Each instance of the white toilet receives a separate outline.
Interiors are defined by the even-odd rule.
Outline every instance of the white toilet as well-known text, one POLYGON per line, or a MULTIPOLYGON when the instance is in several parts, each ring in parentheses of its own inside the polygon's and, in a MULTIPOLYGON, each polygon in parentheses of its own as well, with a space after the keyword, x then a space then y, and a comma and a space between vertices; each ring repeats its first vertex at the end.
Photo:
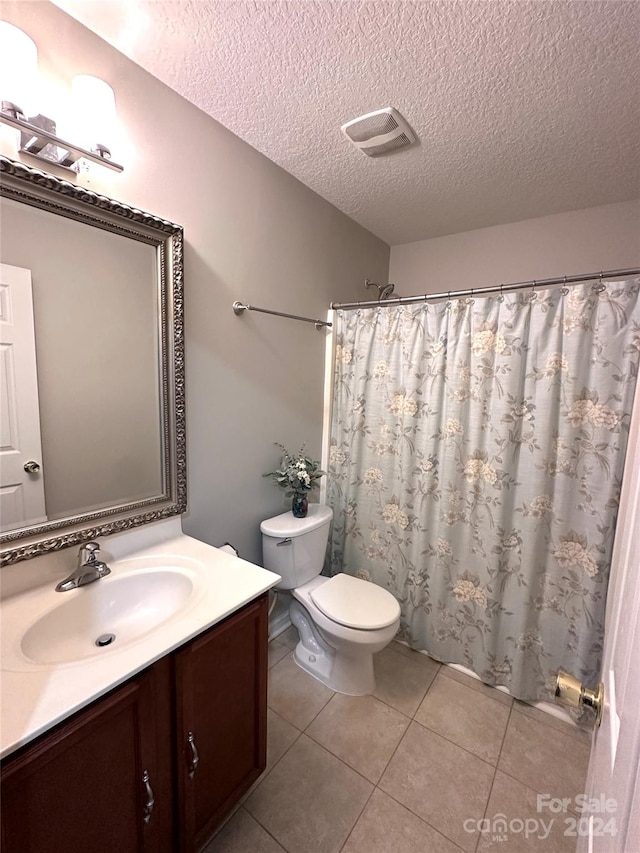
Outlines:
POLYGON ((374 691, 373 654, 381 650, 391 642, 399 627, 400 609, 398 602, 388 591, 372 583, 344 574, 329 578, 321 576, 333 510, 324 505, 310 504, 307 518, 300 519, 287 512, 261 522, 264 567, 282 576, 277 588, 291 590, 294 598, 290 607, 290 616, 301 637, 295 651, 296 662, 306 671, 335 691, 349 695, 366 695, 374 691))

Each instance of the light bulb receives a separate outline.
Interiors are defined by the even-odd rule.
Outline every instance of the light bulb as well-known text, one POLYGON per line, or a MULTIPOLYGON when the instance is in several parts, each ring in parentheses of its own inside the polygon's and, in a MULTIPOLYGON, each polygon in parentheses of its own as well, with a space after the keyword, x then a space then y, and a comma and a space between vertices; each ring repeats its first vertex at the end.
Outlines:
POLYGON ((74 122, 77 128, 76 140, 89 150, 97 150, 100 146, 108 147, 114 136, 116 119, 115 99, 113 90, 104 80, 88 75, 77 75, 72 82, 72 91, 74 122))
POLYGON ((35 114, 37 109, 38 73, 38 61, 36 44, 23 31, 5 21, 0 21, 0 100, 14 104, 27 117, 35 114))

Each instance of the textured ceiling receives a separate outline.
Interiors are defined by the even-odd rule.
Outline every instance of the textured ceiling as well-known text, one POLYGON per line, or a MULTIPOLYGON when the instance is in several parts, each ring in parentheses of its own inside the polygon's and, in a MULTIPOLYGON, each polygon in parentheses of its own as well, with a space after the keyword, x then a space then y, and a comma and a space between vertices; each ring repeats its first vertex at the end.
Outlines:
POLYGON ((395 244, 636 197, 640 182, 640 62, 640 2, 571 0, 435 0, 391 2, 387 0, 326 2, 268 0, 219 2, 147 0, 57 0, 60 5, 124 53, 388 243, 395 244), (342 122, 384 106, 396 106, 417 133, 419 145, 384 158, 371 159, 354 149, 339 131, 342 122))

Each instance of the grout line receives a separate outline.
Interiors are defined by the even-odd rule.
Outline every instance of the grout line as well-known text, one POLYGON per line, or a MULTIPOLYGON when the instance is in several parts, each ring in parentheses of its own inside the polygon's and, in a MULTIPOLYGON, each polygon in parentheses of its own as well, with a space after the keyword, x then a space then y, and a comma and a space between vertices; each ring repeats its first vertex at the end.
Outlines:
POLYGON ((409 660, 412 660, 419 665, 424 666, 426 662, 440 666, 444 665, 442 661, 437 660, 429 655, 413 649, 409 646, 399 642, 404 648, 409 650, 412 654, 408 654, 404 652, 399 651, 393 647, 393 643, 397 641, 392 641, 390 645, 384 648, 409 660), (417 655, 424 660, 414 659, 412 655, 417 655))
MULTIPOLYGON (((319 744, 316 740, 309 736, 306 732, 302 731, 299 735, 294 742, 295 744, 299 741, 301 736, 305 736, 315 745, 320 749, 327 753, 330 757, 335 759, 345 766, 349 770, 357 775, 367 783, 371 786, 371 791, 362 809, 359 813, 348 835, 340 849, 345 845, 350 835, 363 812, 373 793, 376 789, 377 785, 370 780, 357 770, 350 765, 340 757, 335 755, 329 750, 321 744, 319 744)), ((256 822, 258 822, 261 827, 263 826, 259 819, 255 816, 247 809, 247 811, 256 822)), ((271 836, 276 840, 278 844, 286 850, 287 849, 283 843, 274 836, 271 836)), ((292 748, 294 744, 290 744, 292 745, 285 751, 288 752, 292 748)), ((269 775, 274 768, 271 768, 267 776, 269 775)), ((277 763, 284 758, 284 753, 281 758, 277 763)), ((242 805, 244 808, 244 800, 242 805)), ((262 828, 266 830, 266 826, 262 828)))
MULTIPOLYGON (((418 711, 427 694, 435 681, 439 670, 436 672, 419 700, 415 710, 412 714, 407 713, 375 693, 369 694, 373 697, 395 711, 402 714, 412 720, 415 719, 415 715, 418 711)), ((400 655, 398 656, 405 657, 404 655, 400 655)))
POLYGON ((372 790, 363 808, 343 845, 347 843, 348 838, 351 834, 373 794, 375 790, 379 790, 384 794, 389 797, 421 821, 426 824, 433 830, 464 853, 470 853, 458 845, 458 844, 419 815, 408 806, 396 798, 391 794, 379 786, 386 770, 399 748, 402 742, 408 733, 412 719, 410 722, 394 750, 377 783, 374 783, 340 757, 335 755, 305 732, 301 732, 315 744, 341 763, 350 770, 358 775, 372 786, 372 790))
POLYGON ((441 668, 440 666, 435 673, 429 684, 426 689, 424 694, 420 700, 412 716, 412 720, 416 721, 415 720, 416 716, 420 709, 427 696, 435 683, 441 668))
POLYGON ((376 785, 375 790, 379 790, 383 794, 408 811, 415 817, 422 822, 448 842, 464 853, 470 853, 454 841, 448 836, 434 826, 423 817, 416 813, 411 807, 399 800, 392 794, 376 785))
POLYGON ((248 809, 244 808, 244 804, 241 806, 249 817, 251 819, 257 823, 259 827, 261 827, 274 841, 280 848, 286 851, 286 853, 292 853, 284 844, 275 837, 275 835, 266 828, 248 809))
POLYGON ((324 702, 322 706, 301 732, 306 734, 308 729, 320 714, 328 705, 337 694, 334 690, 331 696, 324 702))
POLYGON ((426 695, 430 686, 425 690, 425 693, 422 698, 419 702, 417 706, 415 711, 411 714, 407 713, 383 698, 374 693, 370 695, 375 699, 394 711, 401 714, 409 720, 413 720, 413 719, 426 695))
POLYGON ((393 751, 391 756, 385 766, 375 786, 378 787, 386 771, 397 752, 402 742, 406 736, 411 724, 412 720, 410 720, 396 747, 393 751))
POLYGON ((473 679, 469 676, 454 669, 446 664, 442 664, 440 674, 444 677, 476 693, 479 693, 484 696, 507 707, 511 707, 516 700, 511 694, 500 691, 494 686, 485 683, 478 679, 473 679), (497 699, 485 692, 486 691, 478 688, 483 687, 489 690, 494 690, 504 697, 508 698, 508 701, 497 699), (455 675, 463 676, 465 680, 458 679, 455 675), (471 686, 470 682, 474 682, 478 687, 471 686), (451 674, 456 672, 456 675, 451 674))
MULTIPOLYGON (((399 746, 407 731, 412 721, 407 715, 403 714, 395 709, 390 708, 402 716, 406 721, 406 726, 395 748, 393 749, 390 757, 385 764, 383 769, 376 783, 367 777, 360 771, 343 758, 332 751, 331 748, 317 740, 314 736, 307 731, 303 732, 309 738, 347 766, 375 787, 377 786, 399 746)), ((381 701, 372 696, 375 701, 381 701)), ((351 697, 354 698, 363 698, 361 697, 351 697)))
POLYGON ((592 732, 577 725, 573 726, 567 722, 544 712, 536 708, 523 700, 518 700, 514 699, 514 708, 519 714, 541 724, 579 743, 584 739, 575 736, 576 733, 582 734, 583 732, 589 739, 592 732), (524 704, 529 708, 537 712, 535 715, 523 710, 519 705, 524 704), (539 715, 553 719, 561 725, 554 725, 545 719, 541 719, 539 715))
POLYGON ((304 731, 289 720, 281 713, 274 708, 270 708, 271 711, 282 720, 289 725, 295 728, 300 734, 304 731))
POLYGON ((278 759, 271 767, 265 769, 264 773, 257 779, 243 797, 240 802, 243 807, 250 798, 262 784, 270 776, 272 772, 299 739, 303 733, 297 729, 298 733, 293 742, 289 745, 278 759))
POLYGON ((286 649, 285 653, 279 659, 273 663, 268 665, 268 671, 274 668, 279 663, 286 658, 290 651, 287 647, 282 644, 278 644, 282 649, 286 649))
POLYGON ((400 710, 397 706, 393 705, 388 701, 374 693, 375 694, 370 694, 374 698, 379 701, 387 707, 402 715, 406 717, 410 720, 413 720, 415 715, 426 695, 428 688, 424 695, 418 704, 417 708, 413 714, 409 714, 405 711, 400 710))
POLYGON ((317 746, 333 758, 337 760, 352 772, 356 774, 374 788, 376 787, 376 784, 369 779, 361 772, 349 764, 342 758, 336 755, 305 732, 302 732, 313 744, 317 746))
MULTIPOLYGON (((412 722, 417 723, 420 727, 460 749, 489 766, 493 771, 486 801, 483 817, 487 816, 489 806, 498 770, 506 776, 535 794, 540 792, 500 768, 499 763, 503 752, 508 730, 515 711, 535 722, 539 722, 569 739, 571 735, 548 723, 544 720, 540 720, 523 712, 512 697, 509 703, 495 699, 493 700, 507 707, 509 711, 495 764, 467 749, 424 723, 416 719, 416 715, 440 673, 449 678, 447 671, 442 669, 444 664, 434 661, 438 666, 416 707, 415 711, 410 715, 373 693, 372 698, 399 714, 407 721, 406 728, 385 764, 377 782, 374 782, 326 746, 309 734, 309 728, 337 694, 334 690, 303 729, 291 722, 274 708, 270 710, 295 728, 298 733, 293 741, 269 770, 256 784, 256 788, 260 787, 265 780, 299 740, 302 733, 314 744, 349 770, 357 775, 371 786, 371 791, 354 822, 339 850, 343 851, 364 813, 375 791, 378 790, 395 802, 463 853, 469 853, 456 842, 434 826, 427 820, 380 786, 384 776, 408 733, 412 722)), ((260 822, 246 807, 247 795, 240 805, 249 816, 259 824, 276 843, 286 850, 285 845, 265 827, 260 822)), ((477 690, 453 676, 452 680, 476 693, 492 698, 483 690, 477 690)), ((483 839, 483 834, 478 832, 473 851, 477 850, 483 839)), ((408 656, 394 649, 390 649, 395 655, 411 660, 408 656)), ((273 668, 293 654, 293 650, 289 650, 289 655, 285 655, 273 668)), ((491 685, 484 685, 490 689, 491 685)))
MULTIPOLYGON (((309 740, 328 755, 337 760, 349 770, 357 775, 371 786, 371 791, 350 830, 345 840, 339 849, 342 850, 347 843, 366 808, 376 788, 403 808, 404 808, 432 830, 464 853, 470 853, 461 847, 454 841, 414 811, 408 806, 380 787, 380 783, 404 739, 409 731, 411 723, 416 722, 421 727, 466 752, 494 769, 493 778, 490 786, 484 813, 486 813, 498 764, 494 765, 424 725, 415 719, 415 715, 434 682, 441 667, 439 667, 431 680, 415 710, 411 717, 373 694, 373 698, 398 713, 407 720, 407 726, 386 764, 377 782, 373 782, 350 764, 314 738, 308 732, 309 727, 337 694, 335 690, 318 711, 313 718, 302 731, 285 717, 272 708, 270 709, 300 732, 296 738, 256 787, 260 786, 295 744, 299 742, 300 736, 304 734, 309 740)), ((511 714, 513 703, 511 703, 499 754, 498 759, 501 752, 511 714)), ((262 827, 260 821, 246 808, 247 813, 262 827)), ((270 836, 282 847, 286 849, 285 845, 274 836, 270 836)), ((480 833, 474 847, 475 852, 479 842, 481 835, 480 833)), ((243 808, 248 797, 242 803, 243 808)), ((394 652, 400 656, 405 657, 400 653, 394 652)))
MULTIPOLYGON (((494 764, 489 760, 478 755, 462 745, 424 723, 414 718, 412 721, 427 731, 439 737, 449 743, 457 747, 473 757, 482 761, 490 767, 495 769, 501 752, 498 752, 498 756, 496 760, 496 764, 494 764)), ((510 717, 507 718, 507 725, 510 717)))
POLYGON ((198 848, 201 853, 205 853, 215 839, 222 833, 225 828, 243 807, 243 802, 239 801, 232 808, 222 821, 216 828, 206 842, 198 848))
POLYGON ((298 741, 300 736, 303 732, 297 727, 272 708, 269 708, 270 711, 295 729, 297 733, 295 738, 278 759, 274 763, 271 767, 266 768, 262 775, 255 781, 249 790, 242 798, 240 802, 243 807, 247 801, 264 781, 269 777, 271 773, 293 746, 298 741))
MULTIPOLYGON (((488 795, 483 814, 483 819, 486 818, 495 780, 498 770, 498 766, 504 745, 513 710, 513 702, 509 708, 509 715, 507 719, 496 761, 493 775, 489 789, 488 795)), ((482 833, 479 833, 474 850, 477 850, 478 847, 482 838, 482 833)))
MULTIPOLYGON (((289 657, 293 655, 293 650, 288 649, 286 654, 271 667, 269 668, 269 672, 274 669, 278 666, 289 657)), ((287 648, 286 645, 285 648, 287 648)))
POLYGON ((347 843, 364 812, 375 791, 377 790, 377 786, 374 786, 362 808, 358 814, 354 822, 338 852, 343 850, 347 843))
MULTIPOLYGON (((551 797, 555 795, 547 789, 540 791, 518 778, 507 772, 501 768, 496 768, 504 775, 515 782, 523 786, 529 790, 536 794, 551 794, 551 797)), ((572 812, 579 814, 576 807, 572 807, 572 812)), ((559 797, 565 795, 558 795, 559 797)))
POLYGON ((373 794, 375 790, 379 790, 384 794, 389 797, 412 813, 416 817, 427 825, 448 841, 459 847, 457 844, 418 815, 407 806, 396 799, 381 788, 379 788, 379 784, 389 763, 390 763, 398 749, 408 730, 409 726, 407 728, 400 739, 378 781, 378 783, 373 782, 339 756, 336 755, 305 732, 301 733, 329 755, 334 758, 370 785, 372 786, 371 792, 364 805, 340 850, 345 846, 347 842, 373 794))

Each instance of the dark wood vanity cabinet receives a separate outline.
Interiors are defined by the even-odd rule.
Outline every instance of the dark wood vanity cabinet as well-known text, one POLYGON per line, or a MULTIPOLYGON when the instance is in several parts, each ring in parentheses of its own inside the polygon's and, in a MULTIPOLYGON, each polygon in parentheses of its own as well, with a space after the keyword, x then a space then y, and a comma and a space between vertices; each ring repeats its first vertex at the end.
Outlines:
POLYGON ((181 733, 177 743, 177 768, 176 781, 178 789, 180 849, 185 851, 198 850, 232 807, 258 777, 266 765, 267 641, 268 625, 266 598, 252 604, 213 630, 196 639, 175 655, 177 732, 181 733))
POLYGON ((164 839, 171 836, 170 767, 164 754, 169 723, 167 694, 170 689, 170 663, 166 659, 57 727, 4 763, 1 784, 2 812, 2 848, 5 853, 76 853, 99 852, 171 851, 164 839))
POLYGON ((196 851, 211 835, 226 814, 264 769, 266 762, 267 599, 264 595, 156 664, 3 761, 1 784, 2 853, 163 853, 196 851))

